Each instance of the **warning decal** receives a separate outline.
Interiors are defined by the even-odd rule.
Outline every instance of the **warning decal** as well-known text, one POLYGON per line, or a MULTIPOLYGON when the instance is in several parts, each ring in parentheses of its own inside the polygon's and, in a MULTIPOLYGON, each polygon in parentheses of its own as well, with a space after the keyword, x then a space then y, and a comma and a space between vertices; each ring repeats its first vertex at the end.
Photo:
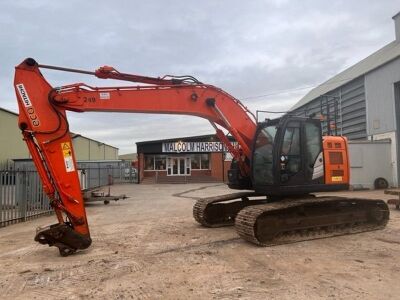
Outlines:
POLYGON ((70 172, 75 171, 74 160, 73 162, 72 154, 72 150, 69 142, 63 142, 62 144, 61 142, 61 147, 64 159, 66 170, 68 172, 70 172))
POLYGON ((101 100, 109 100, 110 98, 110 93, 108 92, 100 92, 99 95, 101 100))

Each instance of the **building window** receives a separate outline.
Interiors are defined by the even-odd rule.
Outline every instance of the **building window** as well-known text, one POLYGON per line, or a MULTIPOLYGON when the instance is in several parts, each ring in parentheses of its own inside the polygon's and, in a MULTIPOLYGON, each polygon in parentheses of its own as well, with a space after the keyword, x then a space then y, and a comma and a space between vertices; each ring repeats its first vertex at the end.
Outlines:
POLYGON ((201 154, 201 169, 210 169, 209 156, 210 158, 209 154, 201 154))
POLYGON ((191 160, 191 169, 200 169, 200 156, 196 154, 192 154, 191 156, 190 154, 191 160))
POLYGON ((191 163, 191 169, 198 170, 206 170, 210 169, 209 154, 192 154, 190 155, 191 163))
POLYGON ((190 159, 191 161, 190 157, 186 157, 186 164, 185 162, 186 170, 186 174, 189 175, 190 175, 191 172, 191 168, 189 167, 190 163, 190 159))
POLYGON ((155 155, 155 170, 166 170, 166 156, 162 155, 155 155))
POLYGON ((152 155, 148 155, 150 156, 145 156, 145 162, 144 169, 147 170, 154 170, 154 156, 152 155))
POLYGON ((171 157, 168 157, 168 166, 169 166, 167 170, 168 175, 171 175, 172 173, 172 165, 173 161, 172 161, 171 157))
MULTIPOLYGON (((186 156, 186 162, 188 166, 190 160, 190 165, 191 169, 198 170, 210 170, 210 154, 192 154, 186 156)), ((145 158, 144 170, 167 170, 167 157, 164 155, 146 155, 145 158)), ((173 160, 171 160, 171 157, 168 157, 169 161, 169 164, 173 163, 173 160)), ((167 172, 170 172, 169 168, 167 172)))
POLYGON ((164 155, 146 155, 145 158, 145 163, 144 170, 166 170, 166 156, 164 155))

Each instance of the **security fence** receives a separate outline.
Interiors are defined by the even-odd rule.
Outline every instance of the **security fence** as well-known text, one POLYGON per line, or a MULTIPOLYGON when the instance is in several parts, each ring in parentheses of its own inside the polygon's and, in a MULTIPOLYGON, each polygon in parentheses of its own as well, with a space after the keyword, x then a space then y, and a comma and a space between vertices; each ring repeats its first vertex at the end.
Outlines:
MULTIPOLYGON (((26 220, 46 214, 51 214, 53 211, 49 204, 49 200, 43 191, 41 181, 38 173, 34 167, 31 160, 21 160, 0 168, 0 227, 26 220)), ((82 190, 88 190, 107 185, 118 183, 137 183, 137 171, 131 167, 129 162, 121 161, 85 161, 83 162, 78 162, 78 172, 82 190)))
POLYGON ((0 227, 1 227, 20 221, 24 221, 28 219, 52 212, 47 196, 43 193, 42 186, 38 173, 34 170, 19 170, 8 169, 0 171, 0 227))
POLYGON ((81 185, 82 190, 91 189, 102 186, 118 183, 137 183, 137 174, 136 169, 132 168, 130 162, 126 161, 78 161, 79 174, 81 185))

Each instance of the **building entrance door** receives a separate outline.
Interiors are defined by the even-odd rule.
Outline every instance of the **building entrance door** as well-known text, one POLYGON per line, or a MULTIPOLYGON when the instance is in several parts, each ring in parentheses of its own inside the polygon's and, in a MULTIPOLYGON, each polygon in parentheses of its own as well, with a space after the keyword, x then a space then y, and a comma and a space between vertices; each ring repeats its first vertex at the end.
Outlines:
POLYGON ((185 176, 190 175, 191 171, 191 166, 190 157, 168 157, 167 160, 167 175, 170 176, 185 176))

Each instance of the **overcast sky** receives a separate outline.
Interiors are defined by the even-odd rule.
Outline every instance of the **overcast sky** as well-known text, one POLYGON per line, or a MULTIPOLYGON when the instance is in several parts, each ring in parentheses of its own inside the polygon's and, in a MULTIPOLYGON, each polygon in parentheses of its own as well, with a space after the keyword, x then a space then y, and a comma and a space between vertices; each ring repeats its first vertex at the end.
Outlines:
MULTIPOLYGON (((308 87, 317 85, 394 40, 394 26, 392 18, 400 9, 400 0, 360 1, 306 1, 287 1, 283 0, 265 1, 149 1, 62 1, 40 0, 30 1, 2 1, 0 5, 0 91, 0 107, 18 112, 13 86, 14 67, 27 57, 34 57, 39 63, 91 70, 103 65, 110 65, 123 72, 154 76, 169 74, 181 75, 191 74, 203 82, 218 86, 240 99, 252 110, 287 110, 309 91, 308 87)), ((72 131, 120 148, 120 154, 136 151, 135 143, 140 141, 214 133, 207 120, 186 116, 104 113, 69 113, 70 126, 72 131)), ((110 82, 83 75, 46 71, 45 76, 53 86, 82 82, 98 85, 110 85, 110 82)))

